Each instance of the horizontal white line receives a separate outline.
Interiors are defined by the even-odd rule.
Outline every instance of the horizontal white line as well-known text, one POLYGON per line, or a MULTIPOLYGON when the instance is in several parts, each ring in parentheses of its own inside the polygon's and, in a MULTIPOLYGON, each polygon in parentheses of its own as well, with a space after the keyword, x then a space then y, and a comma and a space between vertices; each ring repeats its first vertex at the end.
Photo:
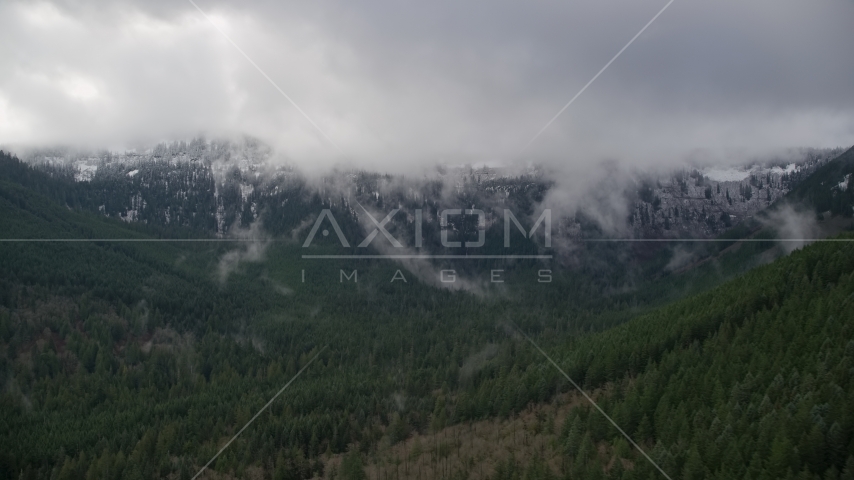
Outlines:
POLYGON ((763 239, 759 238, 731 239, 722 238, 704 239, 669 239, 665 238, 649 239, 633 239, 620 238, 616 239, 572 239, 569 241, 584 242, 695 242, 699 243, 704 242, 853 242, 854 238, 835 238, 831 239, 811 238, 775 238, 763 239))
MULTIPOLYGON (((288 239, 243 239, 221 238, 12 238, 10 239, 0 239, 0 242, 10 243, 15 242, 294 242, 288 239)), ((566 239, 570 242, 694 242, 698 243, 707 242, 854 242, 854 238, 833 238, 829 239, 815 238, 777 238, 761 239, 757 238, 735 239, 716 238, 708 239, 662 238, 583 238, 579 239, 566 239)))
POLYGON ((552 259, 553 255, 302 255, 302 259, 473 259, 471 260, 480 259, 552 259))
POLYGON ((208 239, 192 238, 188 239, 174 238, 109 238, 39 238, 18 238, 16 239, 0 239, 0 242, 94 242, 260 242, 269 240, 253 239, 222 239, 214 238, 208 239))

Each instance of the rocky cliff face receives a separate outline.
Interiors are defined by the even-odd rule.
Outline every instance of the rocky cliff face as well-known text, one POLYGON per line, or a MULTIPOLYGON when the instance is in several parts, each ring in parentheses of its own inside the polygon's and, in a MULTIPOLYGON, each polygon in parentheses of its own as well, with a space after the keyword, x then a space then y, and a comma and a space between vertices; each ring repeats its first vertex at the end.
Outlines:
MULTIPOLYGON (((431 177, 415 180, 367 172, 334 172, 311 184, 295 169, 277 163, 270 148, 252 139, 234 142, 197 140, 163 144, 142 152, 109 152, 31 151, 21 158, 71 182, 86 183, 89 208, 126 221, 186 226, 223 236, 237 226, 247 226, 261 218, 266 229, 274 234, 289 234, 315 216, 322 208, 337 207, 357 220, 363 212, 354 206, 363 205, 381 210, 426 208, 426 216, 435 217, 440 208, 480 208, 488 211, 488 225, 499 220, 495 212, 507 205, 529 215, 554 185, 535 168, 512 172, 495 168, 439 167, 431 177)), ((608 191, 603 194, 626 202, 625 231, 637 238, 711 237, 752 216, 786 194, 806 177, 842 151, 806 149, 796 161, 718 169, 683 169, 664 175, 645 175, 608 185, 630 185, 621 191, 608 191)), ((556 234, 569 238, 601 234, 585 218, 584 210, 554 218, 556 234)))
POLYGON ((681 237, 704 238, 711 237, 759 212, 781 198, 820 167, 842 153, 842 149, 805 151, 802 159, 795 162, 748 166, 723 169, 684 169, 665 177, 649 178, 640 181, 628 220, 635 237, 681 237))

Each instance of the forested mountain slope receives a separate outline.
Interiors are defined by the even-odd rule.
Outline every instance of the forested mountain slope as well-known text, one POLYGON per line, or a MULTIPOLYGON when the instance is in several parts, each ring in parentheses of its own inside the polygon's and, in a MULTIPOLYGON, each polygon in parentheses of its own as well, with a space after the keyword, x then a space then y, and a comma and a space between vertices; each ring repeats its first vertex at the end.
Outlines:
MULTIPOLYGON (((707 292, 678 302, 597 335, 585 337, 551 349, 557 362, 588 390, 606 386, 608 393, 600 397, 600 405, 628 434, 641 443, 672 478, 721 478, 744 479, 804 478, 825 479, 854 478, 854 276, 854 242, 823 242, 806 248, 707 292)), ((560 454, 565 456, 569 478, 659 478, 660 473, 629 447, 623 438, 600 414, 585 406, 567 418, 560 435, 560 454)), ((485 378, 458 399, 457 414, 464 418, 480 418, 505 412, 519 389, 545 389, 540 398, 547 399, 554 384, 564 391, 572 389, 557 371, 534 352, 533 358, 480 372, 485 378)), ((524 469, 520 468, 497 478, 519 478, 524 469)))
MULTIPOLYGON (((15 181, 0 179, 0 221, 3 238, 139 238, 146 242, 5 242, 0 245, 0 384, 0 476, 31 478, 187 478, 216 452, 320 347, 330 346, 266 414, 239 438, 211 468, 223 476, 290 478, 333 475, 329 458, 348 454, 342 473, 354 479, 386 449, 417 433, 440 432, 449 425, 494 418, 510 418, 568 391, 568 385, 540 356, 514 334, 509 319, 533 334, 587 388, 605 387, 603 408, 652 451, 674 478, 687 471, 724 476, 752 465, 774 478, 779 457, 794 459, 780 471, 844 472, 851 446, 851 319, 853 254, 850 243, 821 243, 753 271, 710 292, 679 301, 682 296, 705 290, 757 263, 774 246, 773 241, 746 243, 684 273, 660 273, 669 258, 653 252, 631 283, 618 272, 589 265, 571 268, 553 263, 554 283, 529 282, 543 265, 508 263, 506 284, 476 292, 435 288, 406 273, 409 283, 389 283, 399 264, 374 261, 326 263, 301 259, 299 243, 270 240, 260 261, 244 260, 222 275, 223 260, 248 257, 249 246, 224 242, 194 243, 148 241, 163 238, 198 237, 199 232, 126 223, 72 208, 44 173, 23 169, 15 181), (843 446, 844 453, 811 458, 805 452, 819 434, 802 446, 798 428, 811 433, 815 424, 824 438, 822 448, 843 446), (737 443, 743 462, 723 463, 731 443, 737 443), (339 282, 339 270, 359 270, 359 283, 339 282)), ((616 454, 624 456, 628 478, 654 478, 655 473, 597 415, 582 407, 569 413, 551 453, 562 457, 550 475, 597 476, 616 454)), ((542 463, 523 458, 483 474, 508 479, 530 470, 528 478, 549 476, 542 463)), ((606 244, 581 246, 599 261, 626 259, 606 244)), ((472 275, 500 265, 482 261, 467 268, 472 275)), ((466 471, 465 461, 447 472, 466 471)), ((608 475, 624 475, 607 466, 608 475)))
POLYGON ((814 207, 816 212, 851 217, 854 212, 854 187, 851 183, 851 178, 854 173, 854 146, 844 153, 819 169, 790 193, 789 199, 799 201, 806 201, 814 207))
MULTIPOLYGON (((403 432, 429 430, 437 391, 458 391, 462 364, 490 344, 512 349, 505 332, 494 323, 499 312, 518 311, 522 322, 549 316, 563 332, 601 328, 624 320, 656 294, 629 292, 609 298, 598 294, 611 280, 595 271, 555 273, 556 290, 516 280, 529 295, 484 296, 433 288, 407 273, 408 283, 389 284, 397 266, 380 262, 333 264, 300 260, 301 247, 288 241, 266 243, 264 262, 244 261, 223 277, 223 261, 246 256, 250 246, 225 242, 161 242, 162 238, 185 238, 194 232, 131 224, 70 208, 49 177, 8 160, 17 173, 0 181, 0 223, 4 240, 0 249, 0 333, 2 337, 2 453, 0 464, 4 476, 152 478, 188 473, 216 451, 221 439, 239 429, 247 412, 260 406, 324 344, 331 346, 288 392, 289 402, 278 403, 263 425, 248 431, 213 468, 239 475, 248 468, 275 470, 282 455, 289 459, 283 468, 300 477, 323 471, 322 454, 344 452, 352 444, 365 454, 377 448, 397 412, 403 432), (339 283, 339 269, 360 269, 359 283, 339 283), (94 241, 46 242, 36 240, 89 238, 94 241), (573 322, 563 322, 561 315, 573 315, 573 322), (304 283, 299 272, 309 270, 304 283)), ((508 281, 537 274, 535 265, 508 271, 508 281)))

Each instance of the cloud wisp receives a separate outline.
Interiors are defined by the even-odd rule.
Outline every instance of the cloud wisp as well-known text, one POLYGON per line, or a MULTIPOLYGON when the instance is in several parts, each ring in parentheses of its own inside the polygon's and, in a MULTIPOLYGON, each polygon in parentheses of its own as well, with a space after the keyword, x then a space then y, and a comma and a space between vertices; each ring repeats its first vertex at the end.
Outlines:
MULTIPOLYGON (((220 259, 217 268, 217 277, 221 285, 225 284, 229 276, 238 269, 241 263, 248 262, 259 262, 263 260, 267 249, 271 242, 264 233, 260 219, 256 220, 246 229, 235 228, 231 230, 231 237, 242 240, 238 247, 225 253, 220 259)), ((286 293, 286 290, 280 293, 286 293)))

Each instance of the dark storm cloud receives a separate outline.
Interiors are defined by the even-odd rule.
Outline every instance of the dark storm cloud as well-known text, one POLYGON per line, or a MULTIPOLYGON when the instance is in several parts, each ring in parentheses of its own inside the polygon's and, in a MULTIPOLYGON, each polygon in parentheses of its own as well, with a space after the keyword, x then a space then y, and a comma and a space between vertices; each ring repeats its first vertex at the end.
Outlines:
POLYGON ((852 2, 738 1, 699 2, 678 0, 526 151, 523 145, 667 2, 615 0, 603 2, 415 2, 411 1, 245 2, 196 1, 208 14, 344 151, 339 153, 186 1, 4 3, 0 13, 0 144, 71 143, 117 147, 200 134, 249 133, 272 143, 284 157, 307 168, 343 163, 403 171, 438 162, 550 163, 557 169, 578 171, 603 159, 636 166, 699 158, 720 161, 796 146, 838 146, 854 143, 854 60, 846 51, 854 42, 852 2))

